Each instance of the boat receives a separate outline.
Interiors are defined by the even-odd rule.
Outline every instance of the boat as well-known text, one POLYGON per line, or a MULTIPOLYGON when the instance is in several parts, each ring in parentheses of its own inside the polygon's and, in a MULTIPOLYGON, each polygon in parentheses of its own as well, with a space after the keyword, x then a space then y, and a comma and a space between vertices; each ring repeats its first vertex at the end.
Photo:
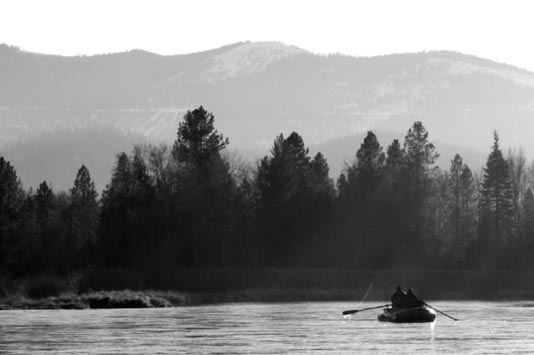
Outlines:
POLYGON ((436 314, 434 310, 425 306, 418 306, 420 307, 406 308, 392 308, 388 307, 384 309, 383 313, 378 315, 378 320, 382 322, 407 323, 420 323, 433 322, 436 318, 436 314))

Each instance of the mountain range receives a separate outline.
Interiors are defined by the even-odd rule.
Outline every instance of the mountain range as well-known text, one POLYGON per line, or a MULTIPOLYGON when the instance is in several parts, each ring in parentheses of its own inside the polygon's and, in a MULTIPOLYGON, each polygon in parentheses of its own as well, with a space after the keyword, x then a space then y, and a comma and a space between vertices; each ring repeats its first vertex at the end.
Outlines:
POLYGON ((77 165, 86 161, 100 189, 109 179, 113 159, 118 150, 131 150, 132 141, 140 140, 173 142, 178 124, 186 111, 202 105, 214 114, 217 129, 231 140, 230 146, 252 160, 267 153, 276 135, 296 131, 301 134, 312 152, 321 150, 327 156, 334 179, 343 167, 343 162, 353 158, 367 130, 375 130, 384 148, 395 138, 402 140, 413 121, 422 121, 442 155, 439 164, 446 169, 455 151, 461 153, 475 170, 482 166, 492 144, 492 132, 497 129, 504 147, 522 146, 528 155, 534 153, 534 141, 530 137, 534 129, 534 73, 509 65, 450 51, 421 52, 370 57, 355 57, 336 54, 320 55, 278 42, 244 42, 198 53, 164 56, 140 50, 101 55, 68 57, 27 52, 11 46, 0 45, 0 153, 12 161, 25 185, 34 186, 44 179, 50 180, 58 190, 71 186, 77 165))

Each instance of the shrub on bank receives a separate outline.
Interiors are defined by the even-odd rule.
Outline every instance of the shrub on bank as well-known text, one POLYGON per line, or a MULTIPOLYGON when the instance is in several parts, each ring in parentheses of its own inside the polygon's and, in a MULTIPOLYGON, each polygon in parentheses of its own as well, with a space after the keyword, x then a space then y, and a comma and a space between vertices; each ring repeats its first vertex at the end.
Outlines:
POLYGON ((8 281, 7 276, 3 275, 0 274, 0 297, 5 297, 8 292, 8 281))
POLYGON ((24 289, 24 293, 29 297, 33 299, 37 299, 57 296, 69 290, 66 281, 58 276, 52 275, 40 275, 35 278, 26 280, 24 289))

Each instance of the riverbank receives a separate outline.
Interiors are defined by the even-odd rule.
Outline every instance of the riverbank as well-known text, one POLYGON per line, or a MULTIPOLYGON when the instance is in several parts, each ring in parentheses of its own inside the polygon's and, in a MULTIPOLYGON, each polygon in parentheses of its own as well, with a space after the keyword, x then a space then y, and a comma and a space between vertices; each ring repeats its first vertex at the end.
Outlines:
MULTIPOLYGON (((151 308, 192 306, 206 304, 245 303, 272 303, 295 302, 325 302, 334 301, 359 302, 363 300, 361 292, 352 290, 258 290, 200 293, 195 294, 172 291, 133 291, 129 290, 92 292, 84 294, 66 294, 36 299, 30 298, 24 295, 9 295, 0 299, 0 310, 23 309, 100 309, 123 308, 151 308)), ((440 300, 520 301, 534 301, 534 295, 530 292, 508 291, 504 290, 500 293, 486 298, 476 298, 451 294, 451 297, 435 298, 424 298, 429 302, 440 300)), ((365 298, 366 301, 385 303, 389 302, 390 294, 381 297, 373 296, 365 298)))
POLYGON ((148 308, 165 307, 182 306, 188 303, 186 295, 177 292, 137 291, 123 290, 121 291, 109 291, 93 292, 82 294, 67 293, 59 296, 52 296, 40 298, 31 298, 22 294, 10 294, 0 299, 0 310, 13 309, 90 309, 129 308, 148 308))
POLYGON ((534 300, 534 271, 455 271, 375 270, 371 271, 316 269, 198 269, 192 270, 170 269, 93 269, 63 277, 47 275, 24 279, 0 278, 0 309, 70 309, 103 308, 141 308, 189 306, 210 303, 337 301, 368 301, 387 302, 396 285, 414 288, 420 297, 428 301, 443 300, 534 300))
POLYGON ((81 294, 68 293, 57 296, 52 296, 35 299, 22 294, 10 294, 0 299, 0 310, 15 309, 99 309, 122 308, 153 308, 193 306, 203 304, 230 303, 275 302, 307 302, 341 300, 354 300, 358 296, 356 291, 346 290, 290 290, 248 290, 228 292, 221 292, 193 293, 170 291, 156 291, 152 290, 142 291, 121 290, 92 292, 81 294))

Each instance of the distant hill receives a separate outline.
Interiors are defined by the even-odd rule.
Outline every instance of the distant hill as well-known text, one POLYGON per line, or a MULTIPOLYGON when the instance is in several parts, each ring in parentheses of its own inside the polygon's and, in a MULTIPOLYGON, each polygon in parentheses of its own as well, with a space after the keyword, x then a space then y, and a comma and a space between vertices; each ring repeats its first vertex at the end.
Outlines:
POLYGON ((112 168, 115 162, 115 156, 122 151, 129 153, 133 150, 134 145, 138 143, 144 143, 145 139, 139 136, 122 133, 112 129, 91 127, 82 129, 64 129, 24 139, 17 143, 8 145, 0 151, 0 155, 4 155, 14 166, 25 189, 37 187, 44 180, 52 184, 53 190, 67 190, 72 187, 77 172, 83 163, 87 166, 98 190, 102 191, 106 184, 110 182, 112 168))
MULTIPOLYGON (((276 134, 296 131, 302 134, 308 145, 324 147, 333 171, 340 171, 333 164, 354 155, 361 142, 355 142, 351 151, 340 151, 334 147, 344 140, 362 136, 369 129, 403 137, 410 126, 416 120, 423 121, 430 133, 431 140, 442 142, 454 150, 487 154, 492 142, 492 130, 498 129, 503 146, 522 145, 531 157, 534 152, 534 141, 530 138, 534 129, 534 73, 511 66, 472 56, 445 51, 400 54, 372 57, 352 57, 340 55, 316 55, 305 50, 277 42, 248 42, 238 43, 208 51, 183 55, 163 56, 139 50, 104 55, 69 57, 31 53, 0 44, 0 147, 24 137, 67 128, 74 129, 89 125, 145 137, 153 141, 173 141, 178 124, 185 111, 202 105, 215 114, 217 129, 231 139, 231 149, 266 154, 276 134)), ((112 158, 115 153, 102 146, 103 153, 112 158)), ((100 145, 100 141, 94 140, 87 144, 100 145)), ((385 147, 391 142, 380 140, 385 147)))

